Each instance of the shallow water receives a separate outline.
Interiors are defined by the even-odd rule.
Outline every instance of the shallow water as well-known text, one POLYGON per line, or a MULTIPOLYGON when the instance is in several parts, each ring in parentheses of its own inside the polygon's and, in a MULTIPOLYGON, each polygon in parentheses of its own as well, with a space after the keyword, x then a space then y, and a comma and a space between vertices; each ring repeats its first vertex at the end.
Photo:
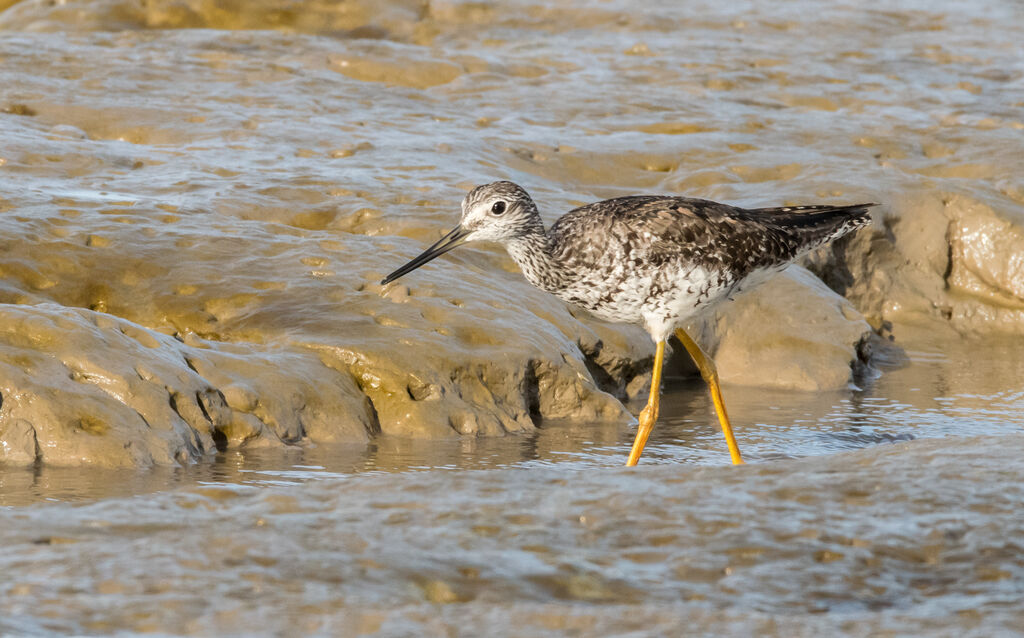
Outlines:
POLYGON ((1011 635, 1024 619, 1021 502, 1024 492, 1024 393, 1020 390, 1024 345, 1009 342, 964 346, 941 344, 909 350, 910 363, 856 388, 834 393, 766 392, 727 386, 726 394, 748 466, 731 468, 704 391, 692 380, 672 379, 661 419, 640 468, 622 469, 631 429, 551 423, 531 435, 423 441, 382 436, 370 445, 222 453, 209 463, 141 472, 41 467, 0 474, 0 630, 15 634, 141 632, 201 635, 302 632, 341 635, 554 635, 703 632, 790 636, 906 634, 1011 635))
MULTIPOLYGON (((195 635, 309 633, 341 635, 555 635, 700 632, 775 635, 874 635, 878 632, 1011 635, 1023 619, 1020 503, 1024 474, 1020 409, 1004 411, 1009 396, 996 390, 986 409, 989 426, 956 416, 985 402, 985 395, 951 395, 922 406, 909 386, 888 399, 868 392, 858 419, 840 419, 829 408, 780 411, 806 417, 802 440, 783 447, 775 437, 787 429, 741 427, 741 439, 755 464, 739 468, 664 461, 721 461, 722 453, 706 419, 679 419, 660 426, 650 462, 633 471, 621 469, 624 433, 552 428, 536 436, 460 443, 380 441, 373 455, 320 448, 286 455, 230 454, 199 467, 138 473, 46 469, 24 475, 4 473, 0 629, 13 634, 147 632, 195 635), (894 438, 939 433, 953 423, 1003 434, 887 444, 894 438), (799 459, 765 461, 757 457, 858 448, 862 451, 799 459), (898 413, 897 425, 883 427, 876 411, 898 413)), ((702 402, 679 392, 672 405, 702 402)), ((778 411, 761 410, 764 421, 779 422, 778 411)))
MULTIPOLYGON (((1024 393, 1019 384, 1024 375, 1024 342, 995 338, 979 343, 944 342, 907 349, 908 360, 838 392, 790 392, 726 385, 725 396, 746 459, 750 464, 827 455, 917 439, 950 439, 950 445, 959 445, 958 438, 1018 434, 1024 430, 1024 393)), ((219 453, 207 462, 184 466, 120 471, 42 466, 20 470, 11 467, 0 476, 0 506, 23 506, 45 501, 82 502, 213 483, 253 486, 287 486, 322 480, 341 480, 360 475, 471 470, 555 468, 569 472, 621 467, 636 430, 631 426, 552 421, 533 432, 499 437, 428 439, 380 436, 367 445, 307 445, 284 449, 249 449, 219 453)), ((663 398, 661 418, 644 452, 643 465, 723 466, 730 462, 704 383, 698 378, 669 377, 663 398)))
POLYGON ((200 464, 138 471, 48 467, 5 469, 0 478, 0 631, 16 635, 150 633, 181 635, 610 635, 747 634, 768 635, 1015 635, 1024 617, 1024 533, 1019 512, 1024 493, 1024 345, 1018 339, 934 343, 907 348, 908 362, 840 392, 806 393, 726 386, 725 393, 748 466, 732 468, 706 394, 699 379, 669 378, 662 414, 639 469, 622 469, 633 428, 595 424, 548 423, 535 432, 500 437, 421 439, 381 436, 368 445, 327 445, 226 452, 200 464))
MULTIPOLYGON (((952 330, 1021 333, 1019 274, 983 228, 949 226, 966 248, 948 249, 945 219, 987 206, 1017 227, 995 225, 997 237, 1015 237, 1024 216, 1022 9, 1011 2, 903 2, 880 11, 843 3, 477 3, 305 3, 301 12, 274 2, 0 2, 0 386, 0 419, 19 407, 48 406, 51 421, 116 427, 212 419, 198 393, 223 391, 228 450, 194 455, 201 461, 120 470, 39 463, 0 469, 0 634, 341 635, 1017 635, 1024 624, 1024 344, 1009 337, 962 338, 952 330), (447 414, 409 402, 411 373, 426 395, 485 378, 498 397, 502 366, 549 356, 572 374, 586 330, 559 304, 528 288, 495 247, 468 248, 420 271, 408 287, 384 292, 373 283, 453 223, 466 188, 500 177, 526 184, 547 220, 583 201, 638 192, 674 192, 750 205, 879 199, 886 219, 934 209, 941 244, 914 252, 938 270, 935 278, 897 282, 918 292, 860 308, 876 324, 887 319, 910 361, 843 390, 812 393, 726 386, 726 398, 748 466, 732 468, 703 387, 697 379, 670 378, 661 418, 638 469, 621 468, 634 430, 625 423, 545 420, 538 429, 480 420, 480 436, 457 436, 447 414), (365 416, 364 397, 372 398, 383 434, 365 416), (436 419, 398 418, 417 405, 436 419), (947 307, 947 291, 971 302, 947 307)), ((633 357, 650 356, 642 336, 623 330, 601 337, 633 357)), ((86 449, 88 463, 119 465, 126 447, 112 436, 112 449, 86 449)), ((146 466, 157 445, 129 461, 146 466)), ((485 404, 465 392, 466 412, 485 404)))

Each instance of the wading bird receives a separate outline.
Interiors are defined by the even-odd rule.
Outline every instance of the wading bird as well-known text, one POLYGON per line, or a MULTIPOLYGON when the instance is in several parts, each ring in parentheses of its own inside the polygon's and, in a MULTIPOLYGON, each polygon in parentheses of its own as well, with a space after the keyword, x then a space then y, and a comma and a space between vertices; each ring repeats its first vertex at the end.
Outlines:
POLYGON ((867 210, 876 204, 795 206, 745 209, 700 199, 670 196, 627 196, 592 203, 567 212, 546 231, 534 201, 523 188, 511 182, 501 181, 475 187, 463 199, 461 223, 427 250, 386 277, 381 284, 387 284, 460 245, 472 241, 501 242, 530 283, 606 321, 641 324, 657 344, 649 400, 639 416, 639 427, 626 465, 636 464, 657 419, 665 341, 674 331, 698 367, 709 389, 734 465, 743 463, 725 408, 714 363, 682 327, 689 320, 738 292, 759 284, 807 252, 872 222, 867 210))

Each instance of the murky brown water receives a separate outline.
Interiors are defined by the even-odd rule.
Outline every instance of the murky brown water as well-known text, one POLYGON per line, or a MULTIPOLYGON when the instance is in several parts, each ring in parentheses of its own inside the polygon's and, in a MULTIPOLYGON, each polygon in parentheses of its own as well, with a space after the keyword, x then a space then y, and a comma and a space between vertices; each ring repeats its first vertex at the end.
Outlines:
POLYGON ((730 468, 710 407, 701 390, 676 379, 665 411, 641 468, 629 472, 620 466, 632 432, 625 428, 550 424, 535 433, 496 438, 421 440, 381 437, 371 445, 226 453, 198 466, 132 471, 41 467, 0 473, 0 630, 14 634, 144 632, 183 634, 481 635, 734 633, 748 635, 1013 634, 1024 620, 1024 525, 1019 513, 1024 491, 1024 345, 1007 342, 955 348, 911 350, 912 364, 849 391, 821 394, 726 389, 749 466, 730 468))
MULTIPOLYGON (((60 464, 87 461, 107 469, 41 463, 0 467, 0 634, 375 635, 1017 635, 1024 622, 1024 344, 1024 307, 1015 250, 1024 218, 1024 71, 1022 9, 1014 3, 900 3, 882 11, 845 3, 557 3, 306 4, 173 2, 0 2, 0 419, 33 419, 38 445, 60 464), (414 286, 383 291, 373 283, 453 222, 465 188, 500 177, 528 186, 548 219, 580 201, 644 191, 678 192, 742 204, 881 199, 887 219, 932 208, 984 224, 921 225, 921 263, 940 273, 932 279, 903 276, 878 299, 862 294, 859 309, 873 322, 889 321, 910 362, 851 388, 816 393, 727 386, 725 395, 749 466, 732 468, 700 383, 674 378, 640 468, 621 468, 632 433, 609 398, 576 381, 588 332, 561 305, 529 289, 493 246, 469 249, 419 275, 414 286), (504 404, 516 395, 518 358, 553 362, 591 421, 547 419, 535 430, 525 409, 504 404), (228 443, 220 453, 174 448, 175 436, 209 426, 228 443), (75 447, 85 436, 109 434, 107 446, 75 447), (77 424, 46 439, 48 422, 77 424)), ((625 357, 645 356, 643 336, 617 328, 601 337, 625 357)))

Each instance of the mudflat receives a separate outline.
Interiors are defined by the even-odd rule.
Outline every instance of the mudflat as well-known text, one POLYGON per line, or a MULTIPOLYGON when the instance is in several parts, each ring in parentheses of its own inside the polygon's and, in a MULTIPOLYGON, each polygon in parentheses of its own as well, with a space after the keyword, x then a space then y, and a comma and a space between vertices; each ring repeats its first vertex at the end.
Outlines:
POLYGON ((396 635, 660 632, 859 635, 928 631, 1000 635, 1020 626, 1020 527, 1024 304, 1024 93, 1020 9, 1001 3, 892 6, 880 11, 842 3, 697 4, 326 2, 0 2, 0 543, 0 633, 311 633, 396 635), (620 471, 654 348, 640 327, 601 324, 530 287, 499 248, 463 248, 385 288, 377 282, 452 226, 466 189, 497 178, 527 186, 547 223, 580 203, 627 194, 674 193, 748 206, 879 201, 875 224, 732 302, 694 329, 717 359, 737 434, 750 467, 729 469, 708 400, 682 356, 673 361, 662 419, 637 473, 620 471))

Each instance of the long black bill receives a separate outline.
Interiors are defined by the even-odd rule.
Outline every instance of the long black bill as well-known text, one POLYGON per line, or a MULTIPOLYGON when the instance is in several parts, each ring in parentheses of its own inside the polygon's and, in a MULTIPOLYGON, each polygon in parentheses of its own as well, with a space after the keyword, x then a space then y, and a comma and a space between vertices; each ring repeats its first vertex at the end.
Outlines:
POLYGON ((441 255, 464 243, 465 238, 470 232, 459 225, 421 254, 390 274, 381 281, 382 285, 388 284, 441 255))

